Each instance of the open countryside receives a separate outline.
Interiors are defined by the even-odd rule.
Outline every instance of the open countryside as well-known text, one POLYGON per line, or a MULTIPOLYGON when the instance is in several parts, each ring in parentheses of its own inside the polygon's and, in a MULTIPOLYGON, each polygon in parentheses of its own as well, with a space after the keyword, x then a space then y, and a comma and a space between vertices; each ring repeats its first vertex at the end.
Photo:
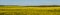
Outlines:
POLYGON ((21 7, 23 6, 19 7, 21 6, 17 7, 15 6, 9 7, 11 6, 7 7, 8 6, 4 7, 0 7, 0 15, 60 15, 60 7, 21 7))

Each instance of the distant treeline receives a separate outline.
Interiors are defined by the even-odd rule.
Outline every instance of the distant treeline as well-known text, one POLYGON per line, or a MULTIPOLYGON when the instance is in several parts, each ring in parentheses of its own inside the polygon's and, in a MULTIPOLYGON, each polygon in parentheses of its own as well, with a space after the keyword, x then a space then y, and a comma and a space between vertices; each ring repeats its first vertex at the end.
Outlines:
MULTIPOLYGON (((60 5, 41 5, 39 6, 22 6, 25 7, 60 7, 60 5)), ((9 6, 19 6, 17 5, 0 5, 0 7, 9 6)))
POLYGON ((60 5, 42 5, 40 6, 23 6, 26 7, 60 7, 60 5))

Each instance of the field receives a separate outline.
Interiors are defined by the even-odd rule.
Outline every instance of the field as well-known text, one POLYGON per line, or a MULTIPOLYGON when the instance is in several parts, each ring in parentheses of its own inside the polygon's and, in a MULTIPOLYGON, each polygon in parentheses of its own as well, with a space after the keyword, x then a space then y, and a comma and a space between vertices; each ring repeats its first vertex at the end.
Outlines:
POLYGON ((0 15, 60 15, 60 7, 0 7, 0 15))

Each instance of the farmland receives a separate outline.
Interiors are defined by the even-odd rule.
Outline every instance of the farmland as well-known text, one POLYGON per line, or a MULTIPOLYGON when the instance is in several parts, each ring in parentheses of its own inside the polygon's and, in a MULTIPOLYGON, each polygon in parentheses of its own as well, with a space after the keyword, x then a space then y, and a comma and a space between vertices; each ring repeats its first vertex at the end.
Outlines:
POLYGON ((60 7, 0 7, 0 15, 60 15, 60 7))

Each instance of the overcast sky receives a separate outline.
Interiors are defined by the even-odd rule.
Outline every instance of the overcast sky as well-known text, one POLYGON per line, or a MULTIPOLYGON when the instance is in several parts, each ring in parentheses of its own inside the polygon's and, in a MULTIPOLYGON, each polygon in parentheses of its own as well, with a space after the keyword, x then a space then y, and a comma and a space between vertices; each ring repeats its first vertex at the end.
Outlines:
POLYGON ((60 0, 0 0, 0 5, 60 5, 60 0))

